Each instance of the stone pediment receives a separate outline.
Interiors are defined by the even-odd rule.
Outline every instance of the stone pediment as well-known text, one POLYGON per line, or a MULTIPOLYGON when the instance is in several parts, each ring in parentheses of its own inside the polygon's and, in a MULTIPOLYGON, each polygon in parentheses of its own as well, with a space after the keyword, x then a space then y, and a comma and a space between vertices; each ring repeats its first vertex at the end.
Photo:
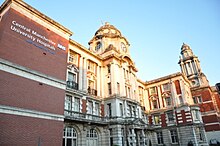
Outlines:
POLYGON ((67 68, 75 72, 79 72, 79 70, 76 65, 72 64, 70 65, 68 65, 67 68))

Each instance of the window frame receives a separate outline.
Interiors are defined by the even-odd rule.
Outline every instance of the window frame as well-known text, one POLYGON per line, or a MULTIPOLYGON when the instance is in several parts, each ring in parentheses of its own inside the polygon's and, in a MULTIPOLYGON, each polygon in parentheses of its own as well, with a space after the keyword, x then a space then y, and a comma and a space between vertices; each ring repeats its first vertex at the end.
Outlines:
POLYGON ((63 142, 62 146, 67 146, 67 140, 70 139, 71 139, 71 146, 73 143, 74 140, 76 145, 77 145, 77 136, 78 134, 76 130, 75 129, 75 128, 69 126, 65 126, 67 127, 64 127, 63 134, 63 142), (68 136, 68 132, 69 128, 71 132, 71 134, 72 135, 68 136))
POLYGON ((171 123, 175 121, 175 119, 174 112, 172 111, 167 111, 166 114, 168 121, 168 123, 171 123), (169 116, 172 115, 172 117, 169 116))
POLYGON ((74 64, 78 66, 77 63, 78 65, 78 54, 72 50, 70 50, 68 54, 69 54, 68 61, 70 63, 74 64))
POLYGON ((157 139, 157 143, 160 144, 164 144, 163 135, 162 131, 158 131, 157 133, 156 131, 157 139))
POLYGON ((179 140, 178 138, 178 134, 176 129, 171 129, 170 132, 171 143, 173 144, 177 144, 179 140))
POLYGON ((154 125, 160 125, 161 119, 161 118, 160 114, 155 114, 154 116, 153 114, 154 125), (156 119, 157 118, 159 119, 156 119))

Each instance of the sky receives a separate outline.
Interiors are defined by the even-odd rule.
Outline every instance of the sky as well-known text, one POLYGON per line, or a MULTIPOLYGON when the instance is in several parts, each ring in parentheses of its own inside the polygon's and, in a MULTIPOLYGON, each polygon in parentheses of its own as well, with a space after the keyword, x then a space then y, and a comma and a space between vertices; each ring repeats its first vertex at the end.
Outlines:
MULTIPOLYGON (((220 82, 220 65, 217 64, 220 58, 220 0, 134 0, 91 0, 61 0, 46 1, 28 0, 23 0, 36 9, 54 20, 70 30, 74 33, 71 38, 87 48, 89 47, 88 43, 98 29, 106 22, 108 22, 120 30, 122 34, 130 43, 130 54, 138 70, 137 77, 143 81, 148 81, 181 71, 178 63, 182 44, 185 43, 189 45, 200 61, 202 70, 209 80, 210 85, 214 85, 218 82, 220 82)), ((0 0, 1 5, 4 0, 0 0)))

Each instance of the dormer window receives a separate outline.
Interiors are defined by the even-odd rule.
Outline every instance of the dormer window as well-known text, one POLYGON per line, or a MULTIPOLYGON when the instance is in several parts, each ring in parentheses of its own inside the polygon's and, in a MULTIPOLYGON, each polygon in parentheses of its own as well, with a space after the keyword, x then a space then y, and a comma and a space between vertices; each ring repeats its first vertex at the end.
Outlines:
POLYGON ((102 43, 101 42, 97 42, 95 49, 96 52, 98 52, 102 46, 102 43))

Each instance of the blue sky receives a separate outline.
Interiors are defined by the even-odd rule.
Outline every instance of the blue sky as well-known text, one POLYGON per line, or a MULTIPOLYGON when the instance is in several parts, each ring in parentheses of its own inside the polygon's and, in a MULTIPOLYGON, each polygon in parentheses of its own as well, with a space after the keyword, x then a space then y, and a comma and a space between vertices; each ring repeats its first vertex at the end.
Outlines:
MULTIPOLYGON (((146 81, 154 79, 180 71, 180 68, 178 64, 181 46, 183 42, 189 45, 196 56, 198 56, 201 63, 202 70, 207 77, 211 85, 215 85, 215 83, 220 82, 220 68, 218 64, 220 57, 220 0, 134 0, 111 0, 107 1, 101 0, 79 0, 75 1, 69 0, 38 1, 34 0, 23 0, 27 3, 38 10, 69 29, 74 33, 71 38, 86 47, 88 47, 88 42, 93 36, 95 32, 104 22, 108 22, 120 30, 124 37, 126 37, 131 45, 130 48, 131 56, 139 71, 138 76, 141 80, 146 81)), ((4 0, 0 0, 1 4, 4 0)))

